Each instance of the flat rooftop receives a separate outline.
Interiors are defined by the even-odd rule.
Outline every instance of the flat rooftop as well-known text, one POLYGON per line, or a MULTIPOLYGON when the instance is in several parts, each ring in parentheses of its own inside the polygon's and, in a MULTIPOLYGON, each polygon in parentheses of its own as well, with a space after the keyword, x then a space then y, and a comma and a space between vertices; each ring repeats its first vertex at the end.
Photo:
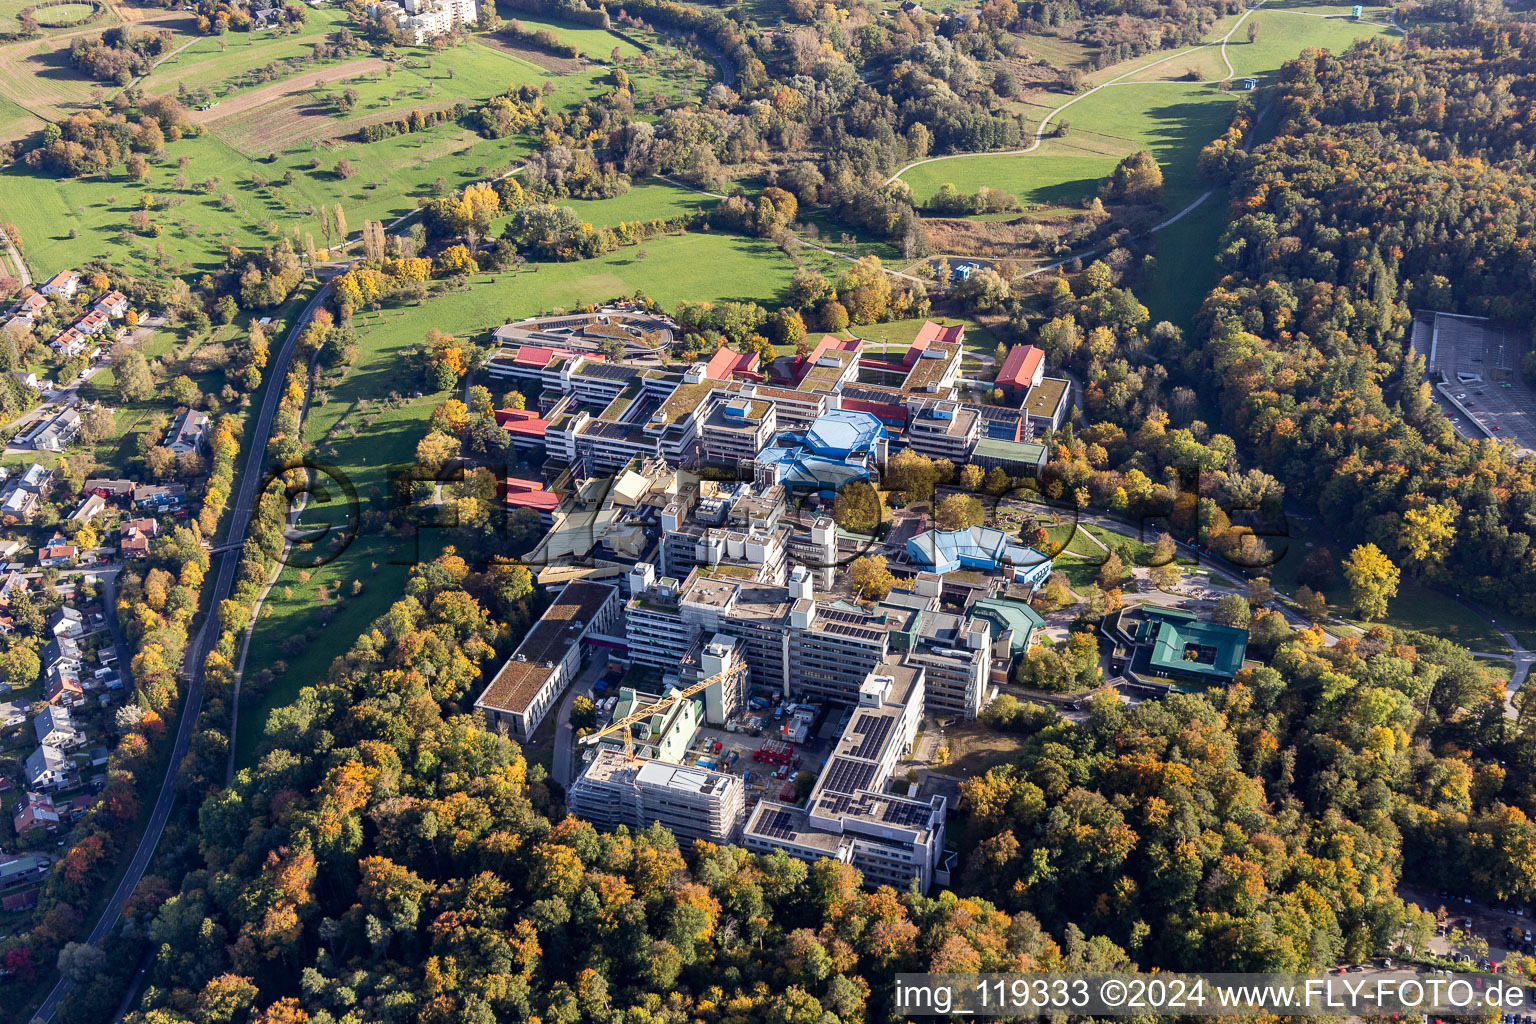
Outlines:
POLYGON ((805 809, 765 800, 760 802, 749 817, 744 830, 744 836, 756 836, 779 843, 788 843, 822 852, 832 859, 845 842, 840 835, 820 829, 810 824, 805 809))
POLYGON ((690 582, 686 584, 680 597, 681 601, 722 610, 728 608, 742 588, 740 583, 715 579, 696 574, 690 582))
POLYGON ((1040 384, 1030 389, 1023 407, 1027 415, 1045 418, 1053 417, 1062 404, 1068 391, 1069 381, 1057 378, 1043 378, 1040 384))

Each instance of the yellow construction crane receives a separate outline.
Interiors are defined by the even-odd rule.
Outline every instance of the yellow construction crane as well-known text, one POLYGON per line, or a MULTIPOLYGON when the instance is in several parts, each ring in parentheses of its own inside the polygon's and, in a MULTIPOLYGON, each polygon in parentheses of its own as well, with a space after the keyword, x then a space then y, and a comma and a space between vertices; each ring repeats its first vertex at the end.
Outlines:
POLYGON ((582 743, 590 745, 597 743, 604 737, 622 729, 624 744, 624 753, 627 764, 635 761, 632 726, 651 717, 678 702, 689 698, 716 683, 746 671, 748 667, 744 662, 683 688, 677 689, 659 700, 581 739, 582 743))

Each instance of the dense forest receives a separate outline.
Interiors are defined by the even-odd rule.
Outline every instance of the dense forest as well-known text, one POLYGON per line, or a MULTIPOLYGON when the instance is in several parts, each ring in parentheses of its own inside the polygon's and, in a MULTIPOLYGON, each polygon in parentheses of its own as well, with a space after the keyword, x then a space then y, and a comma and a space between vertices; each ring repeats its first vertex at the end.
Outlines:
POLYGON ((1528 614, 1536 612, 1536 484, 1531 463, 1500 444, 1459 439, 1429 394, 1424 363, 1407 344, 1413 309, 1479 314, 1529 327, 1536 319, 1536 261, 1527 242, 1536 228, 1536 179, 1530 160, 1536 120, 1536 25, 1482 22, 1415 30, 1402 45, 1360 44, 1342 56, 1310 51, 1284 68, 1279 101, 1285 120, 1281 135, 1239 164, 1230 225, 1221 242, 1219 260, 1225 276, 1203 305, 1199 343, 1166 354, 1218 389, 1223 426, 1295 496, 1307 496, 1330 524, 1364 534, 1417 576, 1528 614))

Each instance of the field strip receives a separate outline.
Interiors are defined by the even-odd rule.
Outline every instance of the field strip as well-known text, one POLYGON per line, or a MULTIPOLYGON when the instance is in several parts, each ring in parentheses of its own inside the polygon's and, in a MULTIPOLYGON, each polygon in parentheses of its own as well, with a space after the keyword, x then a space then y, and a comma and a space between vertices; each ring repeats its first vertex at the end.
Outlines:
POLYGON ((196 110, 188 113, 193 123, 206 123, 214 128, 218 128, 218 122, 307 91, 315 86, 364 73, 383 69, 387 63, 381 59, 370 57, 297 76, 262 86, 220 103, 208 110, 196 110))

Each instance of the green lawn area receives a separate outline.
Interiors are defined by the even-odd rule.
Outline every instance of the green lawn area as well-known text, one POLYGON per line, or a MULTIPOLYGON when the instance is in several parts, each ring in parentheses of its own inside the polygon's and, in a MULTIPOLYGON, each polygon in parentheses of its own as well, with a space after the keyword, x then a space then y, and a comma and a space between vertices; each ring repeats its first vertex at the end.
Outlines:
POLYGON ((1085 96, 1051 123, 1069 122, 1067 136, 1044 138, 1038 150, 1025 154, 973 155, 916 166, 902 176, 924 202, 944 183, 952 183, 963 192, 975 192, 982 184, 1008 191, 1027 203, 1076 204, 1095 195, 1101 182, 1122 158, 1143 148, 1152 153, 1164 172, 1164 205, 1178 210, 1205 189, 1195 170, 1199 150, 1226 127, 1234 97, 1210 83, 1181 83, 1140 86, 1113 85, 1085 96))
MULTIPOLYGON (((1225 128, 1236 92, 1221 92, 1215 81, 1227 74, 1219 46, 1210 46, 1167 60, 1168 54, 1153 55, 1141 63, 1154 65, 1127 80, 1082 96, 1051 120, 1052 125, 1069 124, 1065 137, 1045 137, 1038 149, 1026 154, 977 154, 920 165, 901 175, 922 203, 946 182, 968 193, 984 185, 1008 191, 1027 203, 1074 205, 1091 197, 1119 160, 1141 149, 1151 152, 1163 168, 1165 182, 1163 204, 1171 210, 1180 210, 1206 189, 1196 170, 1198 151, 1225 128), (1179 81, 1191 68, 1201 71, 1206 81, 1179 81)), ((1363 23, 1309 15, 1347 13, 1348 7, 1310 6, 1255 13, 1259 30, 1255 44, 1246 43, 1246 24, 1225 49, 1237 76, 1270 74, 1308 45, 1340 50, 1354 40, 1384 32, 1384 8, 1371 8, 1363 23)), ((1035 122, 1063 103, 1063 97, 1053 96, 1024 107, 1035 122)), ((1124 74, 1127 64, 1099 73, 1102 80, 1124 74)), ((1206 225, 1196 222, 1185 228, 1191 236, 1206 225)), ((1225 32, 1231 20, 1224 20, 1213 38, 1225 32)))
POLYGON ((1281 4, 1273 6, 1267 4, 1252 16, 1258 26, 1258 37, 1253 45, 1246 42, 1246 25, 1228 46, 1227 53, 1238 76, 1256 75, 1272 80, 1281 65, 1309 47, 1325 48, 1335 53, 1344 51, 1356 40, 1384 35, 1390 38, 1398 38, 1388 25, 1389 6, 1366 5, 1363 20, 1358 22, 1351 19, 1352 5, 1302 4, 1281 4))
MULTIPOLYGON (((109 27, 117 23, 118 19, 99 2, 94 3, 82 2, 59 5, 36 11, 35 15, 40 24, 47 22, 41 26, 44 33, 62 32, 83 27, 109 27), (77 23, 88 17, 95 6, 103 8, 102 12, 89 26, 77 23)), ((17 17, 24 8, 36 8, 39 0, 0 0, 0 31, 17 31, 21 27, 17 17)))
MULTIPOLYGON (((711 197, 655 179, 649 179, 632 187, 630 191, 613 199, 593 200, 570 200, 563 203, 576 211, 583 221, 599 226, 611 226, 621 222, 645 221, 671 218, 713 208, 719 201, 711 197)), ((499 235, 498 226, 492 232, 499 235)))
MULTIPOLYGON (((294 32, 233 32, 218 36, 196 37, 190 46, 176 53, 157 66, 142 86, 152 93, 174 92, 179 84, 188 89, 208 88, 221 98, 258 84, 243 78, 250 72, 274 62, 310 56, 314 44, 327 34, 353 22, 341 8, 306 7, 307 21, 294 32)), ((296 70, 318 69, 329 65, 316 62, 294 66, 296 70)))
POLYGON ((1136 294, 1149 311, 1152 324, 1166 320, 1190 332, 1202 302, 1218 280, 1215 258, 1216 243, 1226 226, 1229 194, 1226 188, 1218 188, 1200 206, 1176 222, 1153 235, 1153 252, 1158 261, 1149 279, 1135 287, 1136 294))
POLYGON ((616 33, 605 29, 580 25, 576 23, 554 18, 530 16, 521 11, 508 11, 505 15, 506 21, 516 20, 526 28, 535 31, 542 29, 551 31, 563 42, 576 46, 583 56, 605 63, 609 60, 612 52, 616 47, 622 60, 642 55, 646 50, 616 33))

